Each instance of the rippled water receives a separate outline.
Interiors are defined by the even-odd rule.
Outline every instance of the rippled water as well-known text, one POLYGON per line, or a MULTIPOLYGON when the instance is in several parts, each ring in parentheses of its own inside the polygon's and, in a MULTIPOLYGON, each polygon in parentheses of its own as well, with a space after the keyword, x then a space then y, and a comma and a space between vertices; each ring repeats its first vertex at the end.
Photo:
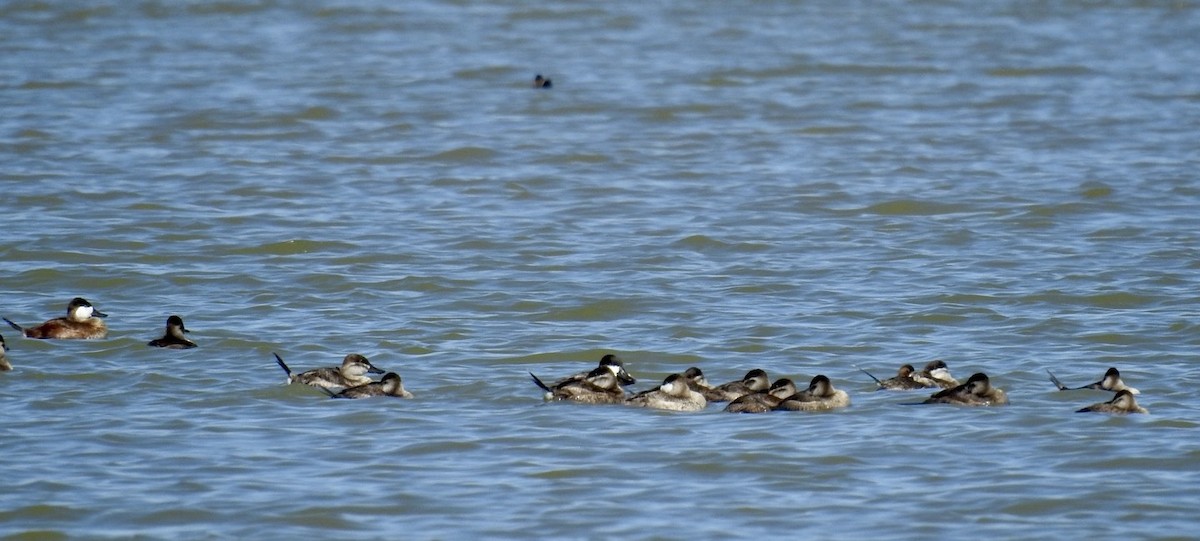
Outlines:
POLYGON ((1 315, 28 325, 59 315, 77 294, 111 315, 108 340, 43 343, 4 330, 15 371, 0 374, 0 451, 8 478, 0 497, 0 536, 16 538, 760 538, 765 535, 835 538, 1193 538, 1200 490, 1196 371, 1200 269, 1200 78, 1191 59, 1200 42, 1196 2, 856 1, 776 2, 344 2, 8 2, 0 5, 1 315), (642 388, 695 364, 720 383, 756 367, 804 382, 820 372, 852 394, 852 408, 831 414, 674 414, 617 407, 543 403, 527 372, 551 378, 589 368, 607 351, 622 355, 642 388), (923 393, 875 393, 859 365, 881 376, 937 357, 961 378, 983 370, 1012 397, 1006 408, 910 407, 923 393), (330 401, 313 389, 284 385, 272 351, 297 368, 331 365, 352 351, 401 374, 417 400, 330 401), (1097 381, 1108 366, 1118 366, 1152 414, 1125 418, 1073 414, 1108 393, 1053 390, 1046 368, 1073 386, 1097 381), (200 349, 170 352, 145 347, 170 313, 182 314, 200 349), (535 72, 555 81, 549 92, 529 88, 535 72))

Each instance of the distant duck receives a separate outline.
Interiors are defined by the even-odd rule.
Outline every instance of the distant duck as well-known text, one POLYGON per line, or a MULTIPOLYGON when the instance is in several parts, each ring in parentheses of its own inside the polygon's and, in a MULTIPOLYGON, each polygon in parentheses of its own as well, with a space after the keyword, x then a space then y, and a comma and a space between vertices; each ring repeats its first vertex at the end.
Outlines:
POLYGON ((969 406, 996 406, 1009 404, 1005 392, 992 386, 987 375, 983 373, 976 373, 969 378, 967 382, 950 389, 946 389, 934 394, 923 402, 927 404, 942 403, 969 406))
POLYGON ((401 377, 396 372, 388 372, 377 382, 372 382, 344 389, 336 393, 326 388, 321 388, 333 398, 346 399, 354 399, 386 396, 409 399, 414 398, 413 394, 404 388, 401 377))
POLYGON ((726 402, 734 400, 746 394, 769 390, 771 383, 766 371, 759 369, 752 369, 740 380, 729 382, 703 392, 708 402, 726 402))
MULTIPOLYGON (((621 385, 632 385, 636 383, 636 379, 634 378, 626 371, 623 360, 614 354, 604 354, 600 360, 596 368, 602 368, 611 372, 617 379, 621 385)), ((556 387, 572 381, 580 381, 590 376, 588 375, 595 369, 581 372, 568 376, 557 381, 549 387, 556 387)))
POLYGON ((846 407, 850 405, 850 398, 846 392, 834 388, 829 378, 824 375, 817 375, 811 381, 807 389, 794 394, 782 401, 775 409, 793 411, 824 411, 846 407))
POLYGON ((1126 389, 1117 392, 1110 401, 1099 403, 1077 410, 1077 412, 1092 412, 1114 414, 1129 414, 1133 413, 1148 414, 1148 410, 1137 404, 1132 391, 1126 389))
POLYGON ((865 370, 859 368, 877 383, 877 390, 909 390, 927 388, 927 385, 914 379, 915 369, 911 364, 904 364, 899 368, 897 376, 883 380, 877 378, 865 370))
POLYGON ((7 358, 7 346, 2 335, 0 335, 0 371, 11 371, 13 367, 7 358))
POLYGON ((1140 391, 1127 385, 1122 381, 1120 373, 1116 367, 1110 367, 1100 381, 1080 387, 1073 388, 1069 388, 1064 385, 1047 369, 1047 371, 1053 384, 1060 390, 1070 390, 1093 389, 1112 391, 1118 391, 1127 390, 1133 394, 1140 394, 1140 391))
POLYGON ((673 411, 699 411, 705 409, 707 402, 702 394, 692 389, 688 380, 681 374, 670 374, 658 388, 636 394, 627 400, 627 405, 673 411))
POLYGON ((544 77, 540 74, 537 74, 533 80, 533 88, 543 88, 547 89, 552 88, 552 83, 550 79, 544 77))
POLYGON ((943 360, 933 360, 926 364, 922 370, 911 375, 912 379, 920 383, 927 388, 932 388, 936 387, 947 389, 958 386, 959 382, 951 376, 948 366, 943 360))
POLYGON ((21 332, 25 337, 39 339, 104 339, 107 335, 107 327, 102 319, 108 315, 97 310, 86 300, 80 297, 76 297, 68 304, 66 317, 51 319, 33 328, 24 328, 8 319, 3 318, 11 327, 21 332))
POLYGON ((183 334, 190 332, 184 325, 182 318, 176 315, 170 315, 166 321, 166 325, 164 335, 160 338, 148 342, 148 346, 172 349, 187 349, 197 347, 197 344, 186 338, 183 334))
POLYGON ((556 383, 552 386, 548 386, 535 375, 529 373, 535 384, 545 392, 545 401, 558 400, 572 401, 590 404, 619 404, 625 402, 626 394, 621 385, 621 381, 614 371, 607 366, 599 366, 581 378, 569 377, 556 383))
POLYGON ((746 394, 730 402, 723 411, 731 413, 762 413, 775 410, 783 400, 796 394, 796 388, 792 379, 782 378, 775 381, 768 390, 746 394))
POLYGON ((692 390, 703 393, 706 390, 712 389, 701 369, 697 367, 689 367, 682 375, 692 389, 692 390))
POLYGON ((372 379, 366 373, 383 374, 384 372, 372 365, 367 358, 359 354, 347 354, 339 367, 326 367, 311 370, 297 374, 292 371, 278 354, 273 353, 278 365, 288 374, 288 383, 300 383, 315 387, 326 388, 340 387, 347 388, 371 383, 372 379))

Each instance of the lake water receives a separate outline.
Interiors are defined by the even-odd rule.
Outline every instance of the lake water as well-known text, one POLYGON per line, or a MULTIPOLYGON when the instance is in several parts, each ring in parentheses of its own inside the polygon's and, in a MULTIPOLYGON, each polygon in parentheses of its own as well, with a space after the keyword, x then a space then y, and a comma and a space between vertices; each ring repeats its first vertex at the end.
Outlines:
POLYGON ((0 373, 0 451, 6 479, 0 495, 0 539, 468 539, 759 539, 765 536, 832 539, 1195 539, 1200 488, 1200 405, 1195 394, 1200 318, 1200 9, 1195 1, 1029 1, 593 2, 445 1, 45 1, 0 3, 0 315, 27 325, 62 315, 71 297, 84 296, 109 315, 110 336, 102 341, 36 341, 3 328, 15 371, 0 373), (829 414, 730 415, 714 405, 695 415, 544 402, 527 373, 550 379, 590 368, 606 352, 619 353, 643 389, 694 364, 719 383, 758 367, 802 382, 823 373, 852 395, 852 407, 829 414), (911 406, 929 393, 876 393, 860 366, 882 377, 938 357, 961 379, 982 370, 1012 398, 1007 408, 911 406), (416 400, 333 401, 311 388, 285 385, 272 351, 299 369, 333 365, 352 351, 401 374, 416 400), (1054 390, 1045 370, 1076 386, 1095 381, 1117 366, 1151 415, 1122 417, 1073 413, 1110 393, 1054 390), (181 314, 200 348, 173 352, 147 347, 170 314, 181 314), (530 88, 537 72, 553 79, 552 90, 530 88))

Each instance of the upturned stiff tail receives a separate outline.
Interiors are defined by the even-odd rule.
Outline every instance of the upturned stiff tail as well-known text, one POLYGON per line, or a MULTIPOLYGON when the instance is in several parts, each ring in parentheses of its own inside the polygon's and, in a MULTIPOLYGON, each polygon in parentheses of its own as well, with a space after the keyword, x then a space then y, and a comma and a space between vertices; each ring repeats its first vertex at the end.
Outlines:
POLYGON ((543 390, 548 393, 552 393, 554 392, 535 375, 530 372, 530 375, 533 381, 537 386, 543 390))
POLYGON ((25 333, 25 329, 19 325, 12 321, 6 318, 2 318, 5 322, 9 324, 12 328, 20 332, 24 335, 25 333))
POLYGON ((883 382, 879 379, 874 376, 870 373, 866 371, 866 370, 856 366, 858 369, 873 379, 879 386, 883 386, 883 382))
POLYGON ((289 378, 289 383, 293 373, 283 360, 278 354, 273 352, 273 354, 276 360, 278 365, 286 372, 289 378))
POLYGON ((1060 390, 1069 390, 1069 388, 1064 385, 1047 369, 1046 370, 1053 384, 1060 390))

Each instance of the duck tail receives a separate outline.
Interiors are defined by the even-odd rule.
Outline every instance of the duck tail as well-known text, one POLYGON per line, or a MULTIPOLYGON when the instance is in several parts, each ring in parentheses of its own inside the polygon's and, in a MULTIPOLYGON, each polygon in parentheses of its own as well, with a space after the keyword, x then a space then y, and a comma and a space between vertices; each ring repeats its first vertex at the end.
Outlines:
POLYGON ((283 360, 278 354, 273 352, 275 358, 278 365, 285 371, 288 376, 290 384, 293 373, 283 360))
POLYGON ((1070 390, 1066 386, 1062 384, 1060 380, 1051 372, 1047 368, 1046 370, 1049 375, 1051 381, 1056 387, 1059 391, 1066 390, 1070 390))
POLYGON ((10 325, 11 327, 24 335, 26 334, 25 329, 16 323, 12 321, 7 318, 0 318, 10 325))
POLYGON ((548 393, 553 393, 553 391, 535 375, 530 372, 530 375, 533 381, 537 386, 543 390, 548 393))
POLYGON ((883 382, 873 375, 860 367, 856 366, 854 367, 857 368, 861 371, 867 375, 873 380, 880 386, 882 387, 883 386, 883 382))

